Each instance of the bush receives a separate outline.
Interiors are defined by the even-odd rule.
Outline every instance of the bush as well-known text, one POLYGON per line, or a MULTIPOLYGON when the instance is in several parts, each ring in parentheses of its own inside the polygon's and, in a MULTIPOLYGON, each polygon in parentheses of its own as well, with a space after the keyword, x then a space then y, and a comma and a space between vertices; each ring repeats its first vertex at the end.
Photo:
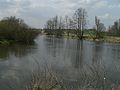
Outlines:
POLYGON ((0 21, 0 40, 8 40, 6 41, 12 40, 17 42, 21 42, 28 43, 33 42, 36 37, 39 33, 37 30, 30 29, 27 24, 25 24, 23 20, 18 18, 18 19, 15 17, 6 17, 8 18, 4 18, 4 19, 0 21))

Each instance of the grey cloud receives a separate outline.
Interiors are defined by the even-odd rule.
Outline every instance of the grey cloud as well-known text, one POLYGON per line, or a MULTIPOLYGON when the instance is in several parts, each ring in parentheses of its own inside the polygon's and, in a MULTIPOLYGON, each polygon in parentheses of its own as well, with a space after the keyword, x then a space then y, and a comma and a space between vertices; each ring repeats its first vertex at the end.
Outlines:
MULTIPOLYGON (((86 9, 88 12, 90 18, 93 23, 94 19, 94 16, 100 14, 100 12, 103 16, 105 11, 107 14, 107 10, 110 8, 106 8, 109 6, 107 6, 108 0, 0 0, 0 18, 6 17, 7 16, 11 16, 11 15, 23 18, 29 25, 36 27, 43 27, 46 20, 53 16, 58 15, 63 16, 67 14, 68 15, 72 15, 77 8, 82 7, 86 8, 86 9), (98 6, 99 4, 99 8, 98 6), (99 10, 99 14, 98 12, 99 10)), ((111 4, 110 2, 109 4, 111 4)), ((106 22, 108 22, 107 20, 106 22)))

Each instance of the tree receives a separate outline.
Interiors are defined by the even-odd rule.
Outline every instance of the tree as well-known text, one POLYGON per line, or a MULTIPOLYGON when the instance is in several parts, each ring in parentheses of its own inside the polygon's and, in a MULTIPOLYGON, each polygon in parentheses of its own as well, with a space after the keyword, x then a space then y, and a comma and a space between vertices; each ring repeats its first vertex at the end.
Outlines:
POLYGON ((109 34, 115 36, 119 36, 120 38, 120 19, 116 21, 113 23, 115 24, 110 27, 109 28, 109 34))
POLYGON ((54 29, 58 29, 58 16, 55 16, 53 19, 54 25, 54 29))
POLYGON ((7 17, 2 19, 0 22, 0 41, 5 41, 3 40, 9 41, 20 42, 29 43, 33 42, 36 37, 39 33, 37 31, 30 29, 28 25, 24 22, 25 21, 19 18, 14 17, 16 16, 10 16, 12 17, 7 17))
POLYGON ((85 30, 87 23, 87 13, 85 9, 83 8, 78 8, 75 12, 73 16, 73 18, 75 25, 76 29, 77 33, 76 31, 77 36, 81 39, 83 39, 83 30, 85 30))
POLYGON ((49 35, 53 35, 53 22, 50 18, 46 23, 45 28, 45 33, 47 33, 49 35))
POLYGON ((95 39, 103 38, 103 30, 104 32, 106 28, 105 28, 104 24, 100 22, 100 18, 99 20, 97 16, 95 16, 95 39))
POLYGON ((60 30, 65 28, 64 22, 62 16, 60 16, 59 19, 59 30, 60 30))
POLYGON ((65 19, 65 29, 69 29, 69 18, 66 14, 65 19))
MULTIPOLYGON (((9 29, 13 29, 11 30, 16 29, 14 30, 22 28, 23 30, 23 28, 26 29, 30 27, 24 22, 25 21, 19 18, 14 17, 16 16, 12 16, 10 17, 6 17, 1 20, 1 24, 2 23, 6 24, 9 28, 9 29)), ((7 27, 6 26, 6 28, 7 28, 7 27)))
POLYGON ((69 29, 70 31, 69 32, 73 34, 76 34, 75 29, 76 31, 76 28, 74 20, 71 18, 69 18, 69 29))
POLYGON ((62 36, 64 32, 65 31, 63 31, 65 27, 64 22, 62 17, 61 15, 58 19, 58 28, 55 33, 56 36, 62 36))
POLYGON ((62 17, 57 18, 59 17, 57 16, 56 16, 52 18, 47 21, 45 27, 45 31, 48 35, 52 35, 61 36, 63 33, 64 25, 62 17))
POLYGON ((69 18, 69 29, 75 29, 75 24, 73 19, 69 18))
POLYGON ((69 31, 69 25, 70 21, 69 23, 69 18, 66 14, 65 19, 65 29, 68 37, 70 32, 69 33, 70 29, 69 31))

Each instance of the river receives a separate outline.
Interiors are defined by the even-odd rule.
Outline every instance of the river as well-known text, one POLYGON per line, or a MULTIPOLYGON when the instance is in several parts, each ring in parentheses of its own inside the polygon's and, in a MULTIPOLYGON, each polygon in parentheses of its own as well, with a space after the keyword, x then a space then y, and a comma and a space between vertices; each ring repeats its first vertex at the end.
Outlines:
POLYGON ((57 71, 66 74, 64 75, 66 79, 75 80, 78 78, 77 72, 86 66, 93 66, 93 65, 104 68, 104 69, 107 73, 108 74, 111 81, 118 83, 120 83, 120 45, 118 44, 103 43, 98 42, 86 41, 84 40, 82 41, 75 39, 57 38, 49 36, 46 36, 42 35, 44 36, 40 36, 35 40, 35 44, 33 45, 23 45, 18 44, 7 46, 0 46, 0 90, 9 90, 10 86, 8 85, 11 85, 18 88, 21 88, 27 79, 28 76, 30 71, 38 65, 35 64, 39 63, 40 66, 49 65, 52 67, 57 71))

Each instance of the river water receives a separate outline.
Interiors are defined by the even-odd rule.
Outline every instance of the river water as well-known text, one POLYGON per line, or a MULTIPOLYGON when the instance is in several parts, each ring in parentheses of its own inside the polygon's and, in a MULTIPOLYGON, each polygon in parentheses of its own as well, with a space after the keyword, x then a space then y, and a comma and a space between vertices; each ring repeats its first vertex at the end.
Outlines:
POLYGON ((35 67, 36 67, 36 60, 42 67, 42 65, 47 64, 51 65, 56 70, 62 73, 65 73, 65 77, 69 77, 69 79, 73 80, 77 78, 76 72, 80 69, 84 68, 84 66, 91 65, 91 66, 94 65, 103 67, 105 71, 109 74, 110 79, 115 82, 120 83, 120 45, 118 44, 102 43, 98 42, 86 41, 82 41, 74 39, 57 38, 48 36, 40 36, 35 40, 35 44, 33 45, 19 45, 19 44, 8 46, 0 46, 0 90, 9 90, 10 86, 11 85, 18 88, 18 87, 21 88, 26 79, 26 78, 29 74, 30 71, 35 67))

